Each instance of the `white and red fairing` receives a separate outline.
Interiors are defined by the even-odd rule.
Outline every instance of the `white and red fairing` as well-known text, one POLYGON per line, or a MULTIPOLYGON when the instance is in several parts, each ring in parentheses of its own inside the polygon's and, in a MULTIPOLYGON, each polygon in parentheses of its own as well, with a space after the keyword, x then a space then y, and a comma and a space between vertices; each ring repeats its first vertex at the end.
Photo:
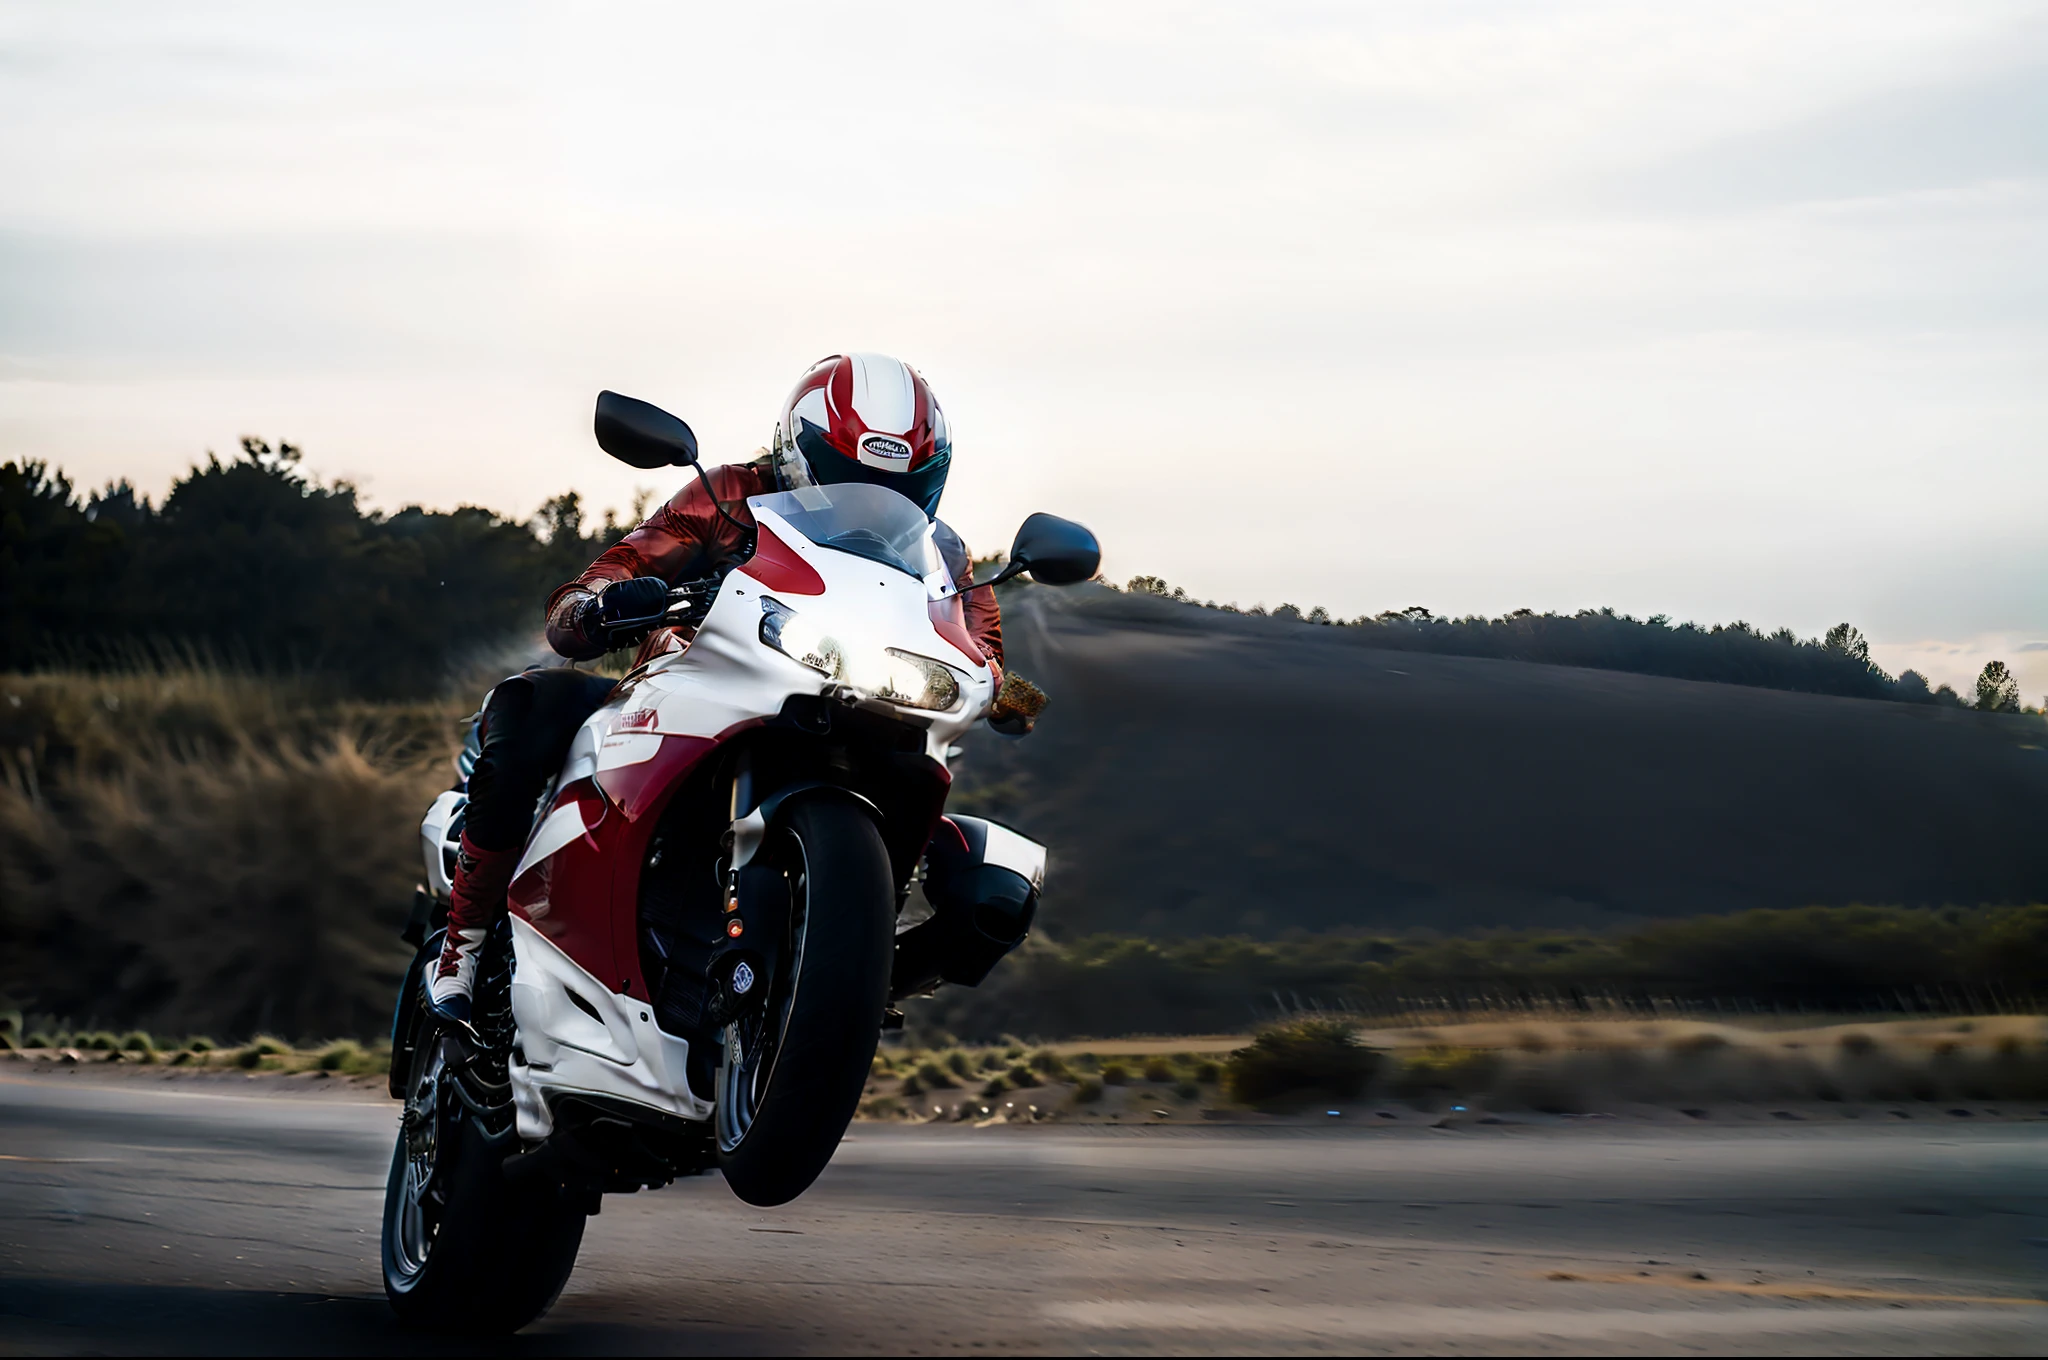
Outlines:
POLYGON ((509 895, 517 963, 512 995, 519 1037, 511 1068, 522 1137, 539 1139, 553 1126, 543 1095, 576 1092, 623 1098, 691 1119, 708 1119, 712 1107, 692 1094, 684 1078, 688 1041, 658 1029, 640 964, 637 923, 641 868, 664 809, 685 778, 729 739, 779 714, 790 696, 845 692, 842 684, 762 641, 764 596, 827 627, 848 656, 879 657, 891 648, 943 663, 958 681, 958 703, 941 713, 864 697, 925 728, 925 753, 947 781, 948 749, 985 713, 994 695, 990 669, 964 627, 960 600, 927 528, 915 575, 809 541, 777 508, 820 493, 808 489, 749 499, 759 527, 755 556, 729 576, 688 649, 655 658, 630 675, 575 736, 546 816, 539 819, 515 873, 509 895))

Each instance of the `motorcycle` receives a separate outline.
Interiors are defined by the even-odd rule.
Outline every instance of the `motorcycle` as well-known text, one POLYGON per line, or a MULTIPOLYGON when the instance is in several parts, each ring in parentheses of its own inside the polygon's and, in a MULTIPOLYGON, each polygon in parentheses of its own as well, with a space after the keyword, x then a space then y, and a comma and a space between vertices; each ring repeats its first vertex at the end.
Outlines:
MULTIPOLYGON (((439 1021, 422 1003, 424 972, 439 955, 477 733, 457 759, 458 785, 438 798, 420 826, 427 874, 405 936, 418 949, 394 1009, 390 1094, 405 1102, 386 1187, 382 1251, 387 1297, 406 1323, 442 1330, 510 1332, 544 1314, 566 1282, 600 1198, 717 1170, 742 1200, 767 1207, 794 1200, 823 1172, 857 1109, 882 1029, 903 1023, 897 1002, 947 983, 977 985, 1029 928, 1043 880, 1045 848, 997 823, 944 813, 956 744, 991 708, 994 678, 966 629, 961 596, 1027 571, 1042 584, 1067 585, 1094 576, 1100 551, 1082 526, 1041 513, 1024 522, 1003 568, 981 583, 953 581, 923 510, 882 486, 843 483, 750 497, 757 528, 752 555, 720 578, 677 586, 646 632, 677 640, 643 657, 581 728, 537 812, 508 894, 510 911, 483 945, 467 1032, 439 1021), (933 910, 923 922, 900 923, 914 881, 933 910)), ((700 467, 688 424, 646 403, 604 392, 595 419, 599 446, 635 467, 700 467)))

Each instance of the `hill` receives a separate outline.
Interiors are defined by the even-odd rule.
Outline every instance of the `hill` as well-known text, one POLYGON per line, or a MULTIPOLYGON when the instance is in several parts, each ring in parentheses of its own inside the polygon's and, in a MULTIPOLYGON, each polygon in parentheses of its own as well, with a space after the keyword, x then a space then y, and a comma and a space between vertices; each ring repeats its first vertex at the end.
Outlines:
POLYGON ((959 807, 1012 821, 1053 846, 1053 878, 1041 923, 1059 938, 1097 931, 1275 936, 1292 929, 1608 927, 1672 916, 1813 904, 2020 902, 2048 897, 2048 727, 2040 717, 1807 694, 1560 666, 1374 648, 1369 632, 1204 610, 1163 598, 1084 587, 1067 593, 1027 587, 1007 594, 1005 628, 1012 665, 1044 686, 1054 702, 1034 736, 1017 742, 977 734, 962 760, 959 807))

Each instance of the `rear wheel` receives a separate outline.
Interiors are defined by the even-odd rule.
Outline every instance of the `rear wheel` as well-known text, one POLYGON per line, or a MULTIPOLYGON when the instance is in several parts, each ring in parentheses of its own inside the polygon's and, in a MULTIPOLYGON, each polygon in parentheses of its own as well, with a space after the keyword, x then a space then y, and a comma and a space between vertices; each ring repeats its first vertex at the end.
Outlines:
POLYGON ((859 1104, 878 1040, 894 942, 893 890, 888 856, 878 831, 865 812, 838 799, 814 799, 798 805, 759 851, 790 878, 791 919, 777 972, 760 1009, 726 1026, 716 1105, 721 1168, 735 1194, 751 1204, 771 1206, 789 1202, 808 1188, 829 1162, 859 1104))
MULTIPOLYGON (((403 1323, 432 1331, 507 1334, 536 1319, 554 1303, 574 1267, 586 1219, 582 1208, 548 1183, 509 1183, 502 1164, 518 1147, 507 1087, 492 1078, 502 1075, 502 1055, 495 1043, 479 1056, 428 1018, 405 1079, 405 1107, 386 1188, 382 1237, 382 1263, 387 1296, 403 1323)), ((509 1046, 509 944, 501 932, 490 948, 478 989, 480 1032, 509 1046)))

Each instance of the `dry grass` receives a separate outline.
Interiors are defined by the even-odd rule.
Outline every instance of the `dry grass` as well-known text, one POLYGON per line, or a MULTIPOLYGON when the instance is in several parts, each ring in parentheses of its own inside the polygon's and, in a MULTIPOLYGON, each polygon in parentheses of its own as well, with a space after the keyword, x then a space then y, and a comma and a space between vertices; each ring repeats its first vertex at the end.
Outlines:
POLYGON ((278 682, 199 669, 110 676, 0 676, 0 941, 8 970, 0 985, 35 1012, 102 1016, 155 1028, 241 1035, 264 1029, 294 1035, 378 1032, 406 955, 395 935, 416 878, 417 818, 448 775, 445 758, 453 742, 454 705, 364 706, 333 702, 278 682))
MULTIPOLYGON (((1041 1049, 988 1084, 978 1102, 1030 1102, 1040 1118, 1158 1121, 1151 1108, 1171 1101, 1172 1118, 1189 1118, 1304 1106, 1327 1096, 1440 1111, 1454 1104, 1501 1111, 1588 1113, 1639 1107, 1688 1112, 1723 1105, 1861 1106, 1926 1103, 2048 1102, 2048 1020, 2030 1015, 1836 1023, 1795 1030, 1686 1022, 1494 1021, 1357 1032, 1357 1046, 1336 1046, 1325 1033, 1308 1046, 1236 1039, 1234 1060, 1218 1062, 1214 1040, 1102 1041, 1041 1049)), ((914 1049, 891 1052, 870 1085, 871 1117, 933 1121, 934 1098, 948 1121, 978 1101, 909 1080, 892 1092, 890 1071, 947 1073, 946 1060, 981 1072, 1004 1060, 1004 1049, 955 1049, 936 1054, 914 1049)))
MULTIPOLYGON (((1351 1048, 1334 1083, 1327 1062, 1310 1063, 1307 1080, 1272 1089, 1224 1089, 1225 1066, 1195 1051, 1144 1054, 1136 1063, 1112 1044, 1097 1056, 1099 1066, 1122 1068, 1121 1086, 1062 1062, 1055 1073, 1038 1070, 1028 1060, 999 1065, 1022 1049, 883 1050, 871 1071, 862 1118, 918 1122, 1039 1122, 1064 1119, 1135 1124, 1218 1117, 1262 1117, 1255 1110, 1321 1107, 1324 1097, 1350 1093, 1339 1103, 1441 1112, 1465 1104, 1475 1110, 1588 1113, 1653 1109, 1706 1114, 1711 1107, 1818 1106, 1847 1112, 1933 1103, 2003 1108, 2007 1114, 2035 1115, 2048 1102, 2048 1021, 2037 1017, 1979 1017, 1766 1031, 1695 1026, 1563 1025, 1539 1047, 1457 1025, 1403 1032, 1397 1045, 1363 1034, 1371 1047, 1351 1048), (974 1086, 924 1087, 919 1072, 954 1077, 950 1060, 996 1075, 974 1086), (1360 1053, 1368 1060, 1363 1088, 1353 1085, 1360 1053)), ((151 1071, 371 1077, 384 1071, 390 1054, 385 1046, 344 1041, 291 1045, 262 1035, 236 1048, 195 1037, 31 1030, 16 1061, 53 1062, 64 1054, 111 1071, 154 1060, 151 1071)))
POLYGON ((362 1077, 383 1075, 389 1067, 390 1048, 383 1042, 366 1046, 354 1040, 338 1040, 319 1046, 293 1046, 271 1036, 260 1036, 237 1048, 220 1049, 205 1041, 152 1043, 148 1049, 119 1048, 97 1049, 56 1041, 84 1036, 58 1034, 30 1036, 52 1040, 49 1044, 29 1043, 15 1055, 20 1061, 66 1065, 165 1064, 182 1075, 205 1072, 324 1073, 331 1076, 362 1077))

